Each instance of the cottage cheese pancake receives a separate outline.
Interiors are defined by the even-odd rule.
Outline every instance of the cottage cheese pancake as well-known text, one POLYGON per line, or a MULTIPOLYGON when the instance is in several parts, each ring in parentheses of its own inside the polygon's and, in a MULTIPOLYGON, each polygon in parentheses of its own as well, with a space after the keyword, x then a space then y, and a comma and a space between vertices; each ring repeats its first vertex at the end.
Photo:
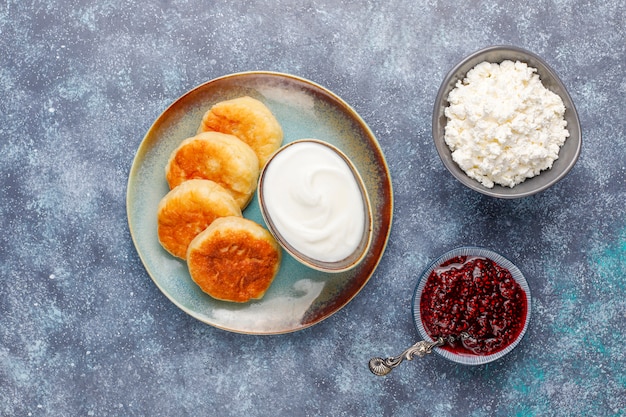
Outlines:
POLYGON ((240 208, 228 191, 213 181, 201 179, 194 179, 183 182, 173 189, 161 199, 157 209, 158 239, 162 246, 174 256, 185 259, 189 243, 216 219, 225 216, 242 216, 240 208))
POLYGON ((267 230, 253 221, 240 217, 223 217, 217 219, 190 243, 187 254, 187 261, 190 274, 194 282, 205 292, 216 299, 235 302, 245 302, 263 297, 280 268, 281 250, 276 241, 267 230))
POLYGON ((237 137, 250 146, 257 155, 260 169, 264 166, 269 157, 281 146, 283 138, 282 128, 272 113, 263 103, 258 100, 245 96, 217 103, 209 110, 204 115, 198 132, 215 131, 233 135, 237 137))
POLYGON ((165 169, 167 181, 171 189, 190 179, 206 179, 214 181, 224 187, 233 197, 242 209, 246 207, 255 191, 259 174, 258 159, 254 151, 245 143, 233 135, 216 132, 204 132, 183 141, 172 153, 165 169))

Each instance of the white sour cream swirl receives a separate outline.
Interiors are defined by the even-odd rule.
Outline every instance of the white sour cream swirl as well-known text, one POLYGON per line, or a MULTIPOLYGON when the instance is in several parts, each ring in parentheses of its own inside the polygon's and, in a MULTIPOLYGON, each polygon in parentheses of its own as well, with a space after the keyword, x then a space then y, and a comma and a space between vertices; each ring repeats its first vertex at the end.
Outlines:
POLYGON ((365 215, 365 207, 359 186, 348 164, 335 151, 324 144, 312 141, 301 141, 288 146, 275 155, 265 169, 262 185, 263 189, 265 209, 276 229, 294 249, 315 260, 326 262, 337 262, 350 256, 358 247, 364 231, 365 215))

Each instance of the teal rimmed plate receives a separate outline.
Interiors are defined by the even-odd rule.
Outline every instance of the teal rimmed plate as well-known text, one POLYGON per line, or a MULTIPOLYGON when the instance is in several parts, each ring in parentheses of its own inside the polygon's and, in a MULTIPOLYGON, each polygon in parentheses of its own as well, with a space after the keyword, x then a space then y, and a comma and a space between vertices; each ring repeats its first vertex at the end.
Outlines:
MULTIPOLYGON (((292 332, 309 327, 325 319, 342 308, 362 289, 374 272, 385 250, 392 224, 393 198, 391 179, 384 155, 374 135, 358 114, 340 98, 328 90, 310 81, 290 75, 271 72, 245 72, 220 77, 192 89, 169 106, 155 121, 138 148, 130 172, 127 190, 127 214, 132 240, 148 273, 161 292, 184 312, 209 325, 232 332, 251 334, 276 334, 292 332), (205 111, 214 103, 245 95, 253 97, 263 102, 275 115, 284 130, 284 144, 303 138, 316 138, 331 143, 347 155, 361 174, 369 195, 373 214, 373 234, 371 246, 364 260, 355 269, 339 274, 321 272, 304 266, 285 253, 279 273, 263 299, 243 304, 218 301, 203 293, 190 278, 185 262, 168 254, 158 243, 156 211, 159 201, 168 191, 164 170, 170 154, 182 140, 195 134, 205 111)), ((244 216, 266 227, 259 208, 258 199, 254 198, 244 211, 244 216)))

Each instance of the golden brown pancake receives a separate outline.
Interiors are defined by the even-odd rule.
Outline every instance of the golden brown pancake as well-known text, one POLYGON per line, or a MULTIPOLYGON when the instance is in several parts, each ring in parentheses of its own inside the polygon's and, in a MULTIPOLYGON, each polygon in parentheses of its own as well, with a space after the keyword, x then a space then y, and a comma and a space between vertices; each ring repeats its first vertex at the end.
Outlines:
POLYGON ((240 217, 223 217, 217 219, 190 243, 187 254, 187 262, 191 277, 203 291, 216 299, 235 302, 245 302, 263 297, 279 270, 282 253, 276 241, 266 229, 253 221, 240 217))
POLYGON ((170 191, 159 203, 157 211, 158 233, 158 239, 162 246, 174 256, 185 259, 189 243, 216 219, 225 216, 242 216, 240 208, 228 191, 213 181, 201 179, 193 179, 184 182, 170 191))
POLYGON ((217 103, 209 110, 204 115, 198 132, 215 131, 234 135, 249 145, 255 152, 259 160, 259 168, 263 167, 271 155, 281 146, 283 138, 282 128, 272 113, 263 103, 258 100, 245 96, 217 103))
POLYGON ((235 136, 218 132, 204 132, 183 141, 172 153, 165 169, 167 181, 171 189, 189 179, 209 179, 219 184, 229 191, 242 210, 249 203, 255 191, 259 174, 258 159, 253 149, 235 136))

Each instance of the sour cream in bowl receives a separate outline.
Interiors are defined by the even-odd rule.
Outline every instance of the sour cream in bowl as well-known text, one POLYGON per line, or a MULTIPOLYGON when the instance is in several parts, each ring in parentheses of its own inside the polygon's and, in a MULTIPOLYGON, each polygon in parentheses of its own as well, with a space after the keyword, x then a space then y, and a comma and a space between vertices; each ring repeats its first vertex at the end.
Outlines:
POLYGON ((343 272, 356 266, 366 255, 372 240, 372 215, 368 195, 360 174, 347 156, 335 146, 317 139, 300 139, 284 146, 272 156, 260 174, 258 193, 259 204, 263 218, 269 230, 285 250, 301 263, 315 269, 326 272, 343 272))

